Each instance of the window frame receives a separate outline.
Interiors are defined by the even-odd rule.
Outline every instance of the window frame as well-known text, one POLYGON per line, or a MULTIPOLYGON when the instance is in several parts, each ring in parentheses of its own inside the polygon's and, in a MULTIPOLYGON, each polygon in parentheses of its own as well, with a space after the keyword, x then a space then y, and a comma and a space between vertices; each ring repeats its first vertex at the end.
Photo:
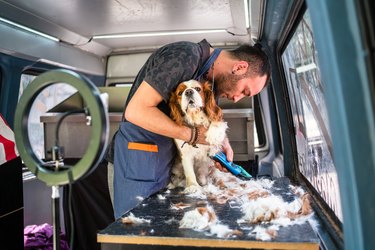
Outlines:
MULTIPOLYGON (((322 244, 329 249, 334 248, 342 249, 344 245, 343 238, 344 238, 343 231, 343 224, 321 196, 307 179, 300 173, 298 165, 298 156, 297 145, 295 136, 292 137, 292 148, 294 160, 293 173, 293 179, 311 194, 312 202, 312 206, 319 222, 321 226, 318 230, 318 235, 322 240, 322 244)), ((277 61, 280 73, 280 78, 284 85, 283 93, 285 97, 285 103, 287 112, 287 120, 291 129, 295 135, 295 130, 291 105, 291 99, 289 95, 286 79, 284 73, 284 69, 282 59, 282 54, 286 49, 296 31, 299 24, 300 24, 307 9, 307 4, 303 1, 298 1, 290 15, 283 30, 282 35, 276 49, 277 61)))

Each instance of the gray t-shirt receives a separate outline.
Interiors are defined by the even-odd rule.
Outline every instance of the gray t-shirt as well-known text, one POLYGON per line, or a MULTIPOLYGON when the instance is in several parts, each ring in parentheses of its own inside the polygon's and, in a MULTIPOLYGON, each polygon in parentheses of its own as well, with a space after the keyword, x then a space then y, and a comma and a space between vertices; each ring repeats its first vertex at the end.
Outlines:
POLYGON ((210 55, 210 45, 205 39, 198 43, 187 42, 185 41, 172 43, 164 46, 155 51, 149 58, 139 72, 134 82, 125 105, 125 110, 128 103, 144 79, 149 84, 162 96, 164 101, 159 104, 158 108, 167 115, 169 116, 170 111, 168 106, 168 102, 171 92, 175 90, 178 84, 187 80, 194 79, 197 75, 200 68, 209 57, 210 55))

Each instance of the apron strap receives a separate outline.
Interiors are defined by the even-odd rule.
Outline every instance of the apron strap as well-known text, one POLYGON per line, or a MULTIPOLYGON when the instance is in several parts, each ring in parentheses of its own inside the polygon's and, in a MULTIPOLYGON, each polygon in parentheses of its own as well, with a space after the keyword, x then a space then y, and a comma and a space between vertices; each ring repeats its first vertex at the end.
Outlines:
POLYGON ((217 48, 216 47, 211 55, 207 60, 203 66, 199 69, 197 77, 194 79, 199 80, 200 80, 201 77, 208 71, 212 64, 216 59, 220 53, 221 51, 221 49, 217 48))

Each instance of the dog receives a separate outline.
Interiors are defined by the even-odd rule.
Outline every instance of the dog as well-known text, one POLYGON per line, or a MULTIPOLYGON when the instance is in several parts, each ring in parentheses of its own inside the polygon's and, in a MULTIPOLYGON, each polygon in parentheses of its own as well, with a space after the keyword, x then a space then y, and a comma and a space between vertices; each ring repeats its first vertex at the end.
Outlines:
POLYGON ((205 135, 205 138, 209 145, 191 145, 181 140, 175 138, 175 142, 179 153, 171 172, 171 181, 167 188, 172 189, 176 187, 185 187, 184 193, 195 193, 201 191, 201 187, 207 184, 207 177, 209 168, 214 165, 211 157, 215 155, 222 147, 223 142, 226 137, 227 123, 223 121, 223 116, 222 111, 215 101, 214 95, 209 82, 201 83, 195 80, 189 80, 179 84, 176 89, 171 95, 169 105, 171 112, 171 117, 177 124, 192 127, 203 126, 208 129, 205 135))

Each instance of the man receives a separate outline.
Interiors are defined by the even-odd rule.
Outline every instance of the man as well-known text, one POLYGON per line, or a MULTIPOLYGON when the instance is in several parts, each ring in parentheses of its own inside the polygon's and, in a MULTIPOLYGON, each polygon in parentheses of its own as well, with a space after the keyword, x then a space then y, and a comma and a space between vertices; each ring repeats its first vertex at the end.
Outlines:
MULTIPOLYGON (((266 54, 258 48, 245 45, 231 51, 215 51, 205 39, 197 44, 189 42, 177 42, 162 47, 153 53, 139 72, 130 91, 124 110, 124 119, 115 137, 114 160, 114 204, 115 218, 119 218, 124 213, 137 205, 143 199, 157 192, 168 184, 169 178, 169 173, 176 151, 173 138, 190 141, 192 130, 186 126, 179 126, 169 118, 168 102, 170 94, 180 82, 197 78, 200 70, 211 55, 217 56, 203 76, 207 80, 212 81, 216 97, 225 97, 236 102, 246 96, 252 96, 258 94, 264 87, 270 76, 270 68, 266 54)), ((227 139, 223 146, 223 150, 226 154, 229 161, 233 161, 233 151, 227 139)), ((199 133, 198 144, 206 144, 204 135, 207 130, 203 127, 199 127, 199 133)))

